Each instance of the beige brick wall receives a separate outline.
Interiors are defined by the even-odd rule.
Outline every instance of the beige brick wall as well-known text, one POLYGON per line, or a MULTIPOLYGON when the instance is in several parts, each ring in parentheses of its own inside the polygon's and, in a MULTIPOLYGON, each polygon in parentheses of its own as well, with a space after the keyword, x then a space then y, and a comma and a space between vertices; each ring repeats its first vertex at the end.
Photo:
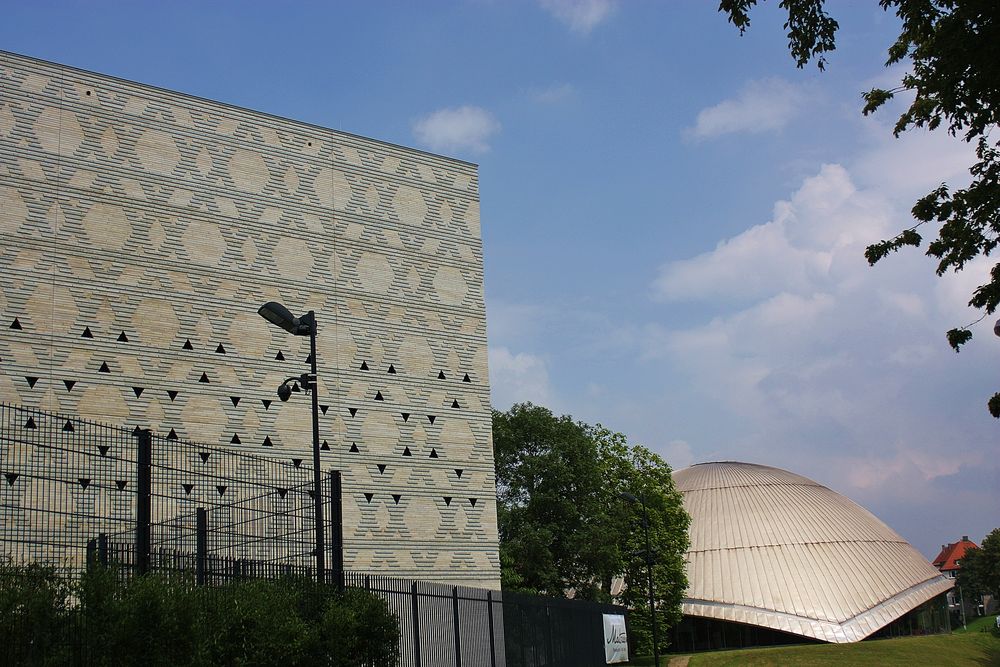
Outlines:
POLYGON ((0 400, 117 424, 140 425, 184 438, 282 457, 309 457, 309 402, 300 394, 281 404, 273 391, 284 378, 307 371, 308 342, 269 325, 254 312, 265 301, 278 299, 298 314, 314 308, 319 319, 319 365, 323 467, 344 471, 346 566, 400 576, 492 587, 499 583, 477 171, 468 163, 74 69, 0 52, 0 400), (31 388, 24 377, 40 378, 31 388))

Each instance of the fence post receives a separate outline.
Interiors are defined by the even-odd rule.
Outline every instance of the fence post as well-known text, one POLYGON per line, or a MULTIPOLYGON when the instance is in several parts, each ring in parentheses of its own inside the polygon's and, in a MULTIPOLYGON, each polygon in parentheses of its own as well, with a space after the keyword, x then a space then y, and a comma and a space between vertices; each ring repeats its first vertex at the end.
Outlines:
POLYGON ((419 620, 419 612, 418 599, 417 582, 413 581, 411 586, 412 604, 413 630, 415 661, 415 667, 421 667, 420 629, 419 620))
POLYGON ((456 663, 456 667, 461 667, 462 663, 461 656, 460 620, 459 615, 458 588, 455 585, 452 593, 453 605, 454 631, 456 663))
POLYGON ((490 642, 490 663, 491 667, 496 667, 495 639, 494 632, 493 601, 492 590, 487 590, 488 622, 488 626, 490 642))
POLYGON ((198 507, 196 513, 196 585, 203 586, 206 582, 207 548, 207 513, 204 507, 198 507))
POLYGON ((548 659, 548 664, 554 664, 555 656, 553 637, 552 616, 550 606, 546 602, 545 607, 546 621, 547 637, 548 659))
POLYGON ((137 457, 137 501, 135 559, 135 566, 139 574, 144 574, 149 571, 151 548, 151 499, 152 435, 149 429, 140 429, 137 433, 137 442, 138 446, 137 457))
POLYGON ((344 585, 343 540, 342 480, 341 472, 337 469, 330 472, 332 510, 331 515, 332 533, 333 569, 337 587, 339 591, 343 591, 344 585))

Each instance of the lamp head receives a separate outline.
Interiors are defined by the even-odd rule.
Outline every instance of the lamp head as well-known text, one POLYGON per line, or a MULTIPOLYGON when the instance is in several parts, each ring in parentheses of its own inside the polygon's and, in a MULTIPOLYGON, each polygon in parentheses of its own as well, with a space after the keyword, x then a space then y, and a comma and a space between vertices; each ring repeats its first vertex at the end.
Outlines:
POLYGON ((994 333, 998 336, 1000 336, 1000 319, 998 319, 994 326, 994 333))
POLYGON ((264 304, 258 310, 258 314, 268 321, 294 335, 299 335, 300 325, 299 318, 296 318, 288 309, 278 302, 271 301, 264 304))
POLYGON ((619 492, 619 497, 630 502, 641 503, 640 499, 634 495, 628 492, 619 492))

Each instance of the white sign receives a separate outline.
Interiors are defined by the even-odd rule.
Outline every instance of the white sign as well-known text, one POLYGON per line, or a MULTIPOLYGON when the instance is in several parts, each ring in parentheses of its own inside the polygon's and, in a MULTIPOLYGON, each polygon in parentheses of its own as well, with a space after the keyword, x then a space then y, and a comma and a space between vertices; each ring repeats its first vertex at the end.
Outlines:
POLYGON ((629 661, 628 652, 628 643, 624 615, 604 614, 603 616, 606 664, 624 663, 629 661))

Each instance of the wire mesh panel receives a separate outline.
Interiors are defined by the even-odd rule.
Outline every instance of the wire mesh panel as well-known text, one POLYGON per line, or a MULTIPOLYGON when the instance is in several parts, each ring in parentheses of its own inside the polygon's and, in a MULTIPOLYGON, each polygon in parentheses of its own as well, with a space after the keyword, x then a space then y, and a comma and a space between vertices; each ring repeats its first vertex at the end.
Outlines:
POLYGON ((43 563, 70 569, 79 568, 85 563, 87 541, 96 535, 126 532, 135 524, 135 436, 129 430, 30 409, 0 404, 0 499, 0 543, 6 556, 17 562, 43 563))
POLYGON ((133 428, 114 427, 76 418, 0 403, 0 553, 17 562, 45 563, 73 570, 82 569, 89 557, 116 557, 119 565, 136 566, 141 560, 147 568, 196 570, 199 552, 208 576, 235 577, 252 568, 266 568, 276 573, 303 572, 312 566, 315 533, 312 470, 299 460, 285 462, 252 454, 159 436, 133 428), (202 541, 199 545, 199 510, 203 513, 202 541), (140 456, 145 441, 148 450, 145 460, 140 456), (148 545, 139 538, 145 529, 148 545))

